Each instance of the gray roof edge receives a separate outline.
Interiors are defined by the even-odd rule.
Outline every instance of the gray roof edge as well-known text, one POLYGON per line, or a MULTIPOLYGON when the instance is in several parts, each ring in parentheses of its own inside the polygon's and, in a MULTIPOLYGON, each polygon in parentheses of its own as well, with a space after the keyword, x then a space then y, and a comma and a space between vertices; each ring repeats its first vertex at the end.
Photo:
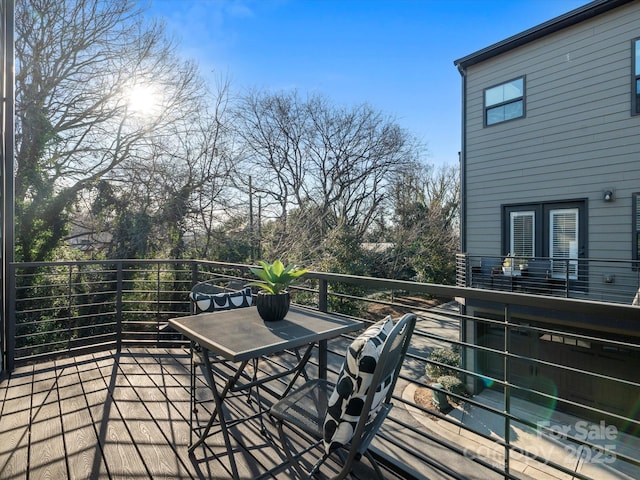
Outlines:
POLYGON ((637 0, 595 0, 585 5, 508 38, 454 61, 454 63, 459 69, 463 69, 491 58, 548 35, 596 16, 637 0))

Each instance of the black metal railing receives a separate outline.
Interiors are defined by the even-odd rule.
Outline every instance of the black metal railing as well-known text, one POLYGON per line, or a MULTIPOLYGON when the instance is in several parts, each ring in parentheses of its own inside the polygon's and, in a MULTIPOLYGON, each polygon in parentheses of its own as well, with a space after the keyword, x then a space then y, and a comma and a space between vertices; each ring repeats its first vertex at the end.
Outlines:
POLYGON ((24 263, 11 266, 11 290, 16 292, 9 303, 7 345, 9 370, 14 362, 20 363, 62 354, 81 353, 88 349, 120 348, 124 344, 165 345, 175 343, 180 336, 166 328, 167 319, 189 313, 188 292, 194 283, 217 276, 228 278, 246 276, 247 267, 230 264, 216 264, 215 270, 203 262, 163 260, 118 260, 114 261, 52 262, 24 263))
POLYGON ((638 297, 640 290, 640 261, 585 258, 576 259, 543 257, 512 257, 478 256, 466 254, 457 254, 457 285, 477 288, 528 293, 536 295, 546 295, 609 302, 630 304, 638 297))
MULTIPOLYGON (((458 478, 469 477, 462 461, 457 467, 431 452, 427 445, 442 447, 478 467, 508 478, 520 478, 524 463, 551 475, 561 472, 579 478, 602 478, 600 469, 633 477, 640 471, 639 434, 637 368, 640 364, 640 308, 628 304, 531 294, 527 289, 494 289, 448 286, 310 271, 294 293, 295 302, 373 322, 388 314, 418 313, 419 319, 394 399, 396 406, 375 443, 379 461, 403 471, 422 472, 428 467, 458 478), (411 389, 425 393, 431 401, 425 403, 406 393, 411 389), (447 427, 463 431, 463 435, 445 435, 447 427), (583 384, 593 388, 570 388, 583 384)), ((129 345, 168 346, 185 344, 182 339, 165 326, 168 318, 189 314, 188 290, 197 282, 208 279, 246 280, 249 266, 216 262, 163 260, 113 260, 103 261, 11 264, 11 291, 7 330, 7 366, 93 350, 116 349, 129 345)), ((473 259, 459 257, 459 281, 473 285, 473 259)), ((329 379, 337 374, 335 363, 329 365, 329 379)), ((331 354, 342 355, 336 348, 331 354)))

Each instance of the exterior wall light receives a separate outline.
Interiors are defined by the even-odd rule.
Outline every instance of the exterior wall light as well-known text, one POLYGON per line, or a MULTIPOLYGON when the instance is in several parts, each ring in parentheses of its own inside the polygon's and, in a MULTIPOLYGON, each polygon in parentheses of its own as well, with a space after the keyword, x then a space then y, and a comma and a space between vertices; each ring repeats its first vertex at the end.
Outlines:
POLYGON ((606 202, 612 202, 614 199, 614 194, 613 190, 605 190, 603 193, 603 200, 606 202))

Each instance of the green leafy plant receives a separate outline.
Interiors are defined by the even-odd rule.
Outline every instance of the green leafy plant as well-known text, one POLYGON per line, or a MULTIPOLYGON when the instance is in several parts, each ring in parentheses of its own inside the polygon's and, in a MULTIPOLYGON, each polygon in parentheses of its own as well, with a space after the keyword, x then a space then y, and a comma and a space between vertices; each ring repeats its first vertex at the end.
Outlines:
POLYGON ((263 268, 250 268, 251 272, 258 277, 261 281, 256 281, 248 283, 248 285, 256 286, 269 293, 274 294, 278 294, 284 291, 298 278, 309 271, 306 269, 300 268, 293 264, 286 266, 279 260, 274 261, 276 262, 270 263, 261 260, 257 263, 263 268))
POLYGON ((432 379, 438 378, 444 376, 458 376, 458 373, 455 369, 447 368, 447 366, 456 367, 461 367, 461 361, 459 353, 449 349, 441 348, 439 349, 435 349, 428 357, 429 362, 426 367, 426 374, 432 379))
MULTIPOLYGON (((467 393, 466 388, 462 381, 458 377, 449 375, 438 377, 437 382, 443 386, 443 389, 453 393, 460 396, 465 396, 467 393)), ((452 398, 452 401, 456 402, 460 401, 455 398, 452 398)))

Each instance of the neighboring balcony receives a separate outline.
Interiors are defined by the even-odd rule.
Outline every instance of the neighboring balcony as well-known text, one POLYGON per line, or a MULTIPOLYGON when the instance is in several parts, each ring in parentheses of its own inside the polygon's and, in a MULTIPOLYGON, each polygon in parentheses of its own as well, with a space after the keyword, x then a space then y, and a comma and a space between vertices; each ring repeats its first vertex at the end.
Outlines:
MULTIPOLYGON (((640 478, 640 455, 637 366, 640 362, 640 309, 627 302, 611 303, 531 295, 526 292, 446 286, 311 271, 293 293, 295 303, 375 322, 390 313, 396 318, 409 311, 420 315, 411 346, 394 393, 394 407, 372 445, 376 459, 388 479, 457 478, 461 479, 546 478, 640 478), (518 351, 523 338, 573 350, 598 345, 599 351, 626 358, 628 367, 605 373, 568 360, 553 362, 533 349, 518 351), (582 384, 606 385, 609 401, 568 398, 562 389, 552 388, 548 379, 569 377, 582 384), (560 311, 578 323, 587 314, 616 318, 616 327, 585 325, 583 333, 552 319, 560 311), (535 307, 546 311, 549 329, 512 318, 513 310, 535 307), (498 304, 499 317, 471 317, 466 310, 473 303, 498 304), (615 399, 636 391, 635 408, 623 409, 615 399), (469 331, 487 331, 503 340, 489 344, 469 331)), ((196 282, 208 279, 244 281, 250 276, 247 265, 185 260, 121 261, 60 262, 11 265, 9 313, 3 334, 10 374, 0 382, 0 478, 229 478, 229 466, 222 442, 214 436, 192 456, 186 455, 189 442, 189 345, 166 325, 169 318, 189 314, 188 292, 196 282)), ((291 478, 268 419, 264 435, 257 419, 232 429, 241 478, 291 478)), ((328 379, 335 379, 351 335, 329 341, 328 379)), ((232 398, 229 408, 240 418, 252 416, 257 398, 232 398)), ((264 390, 260 400, 268 407, 277 397, 282 386, 277 383, 264 390)), ((295 358, 266 358, 260 367, 270 371, 295 358)), ((357 478, 371 478, 371 468, 363 461, 357 478)), ((317 374, 318 358, 314 353, 309 373, 317 374)), ((212 407, 204 396, 203 412, 212 407)))
POLYGON ((479 256, 460 253, 457 257, 457 284, 461 286, 504 291, 590 300, 595 301, 631 304, 638 299, 640 284, 640 262, 628 260, 609 260, 585 258, 575 259, 564 259, 544 257, 534 257, 530 258, 479 256))

